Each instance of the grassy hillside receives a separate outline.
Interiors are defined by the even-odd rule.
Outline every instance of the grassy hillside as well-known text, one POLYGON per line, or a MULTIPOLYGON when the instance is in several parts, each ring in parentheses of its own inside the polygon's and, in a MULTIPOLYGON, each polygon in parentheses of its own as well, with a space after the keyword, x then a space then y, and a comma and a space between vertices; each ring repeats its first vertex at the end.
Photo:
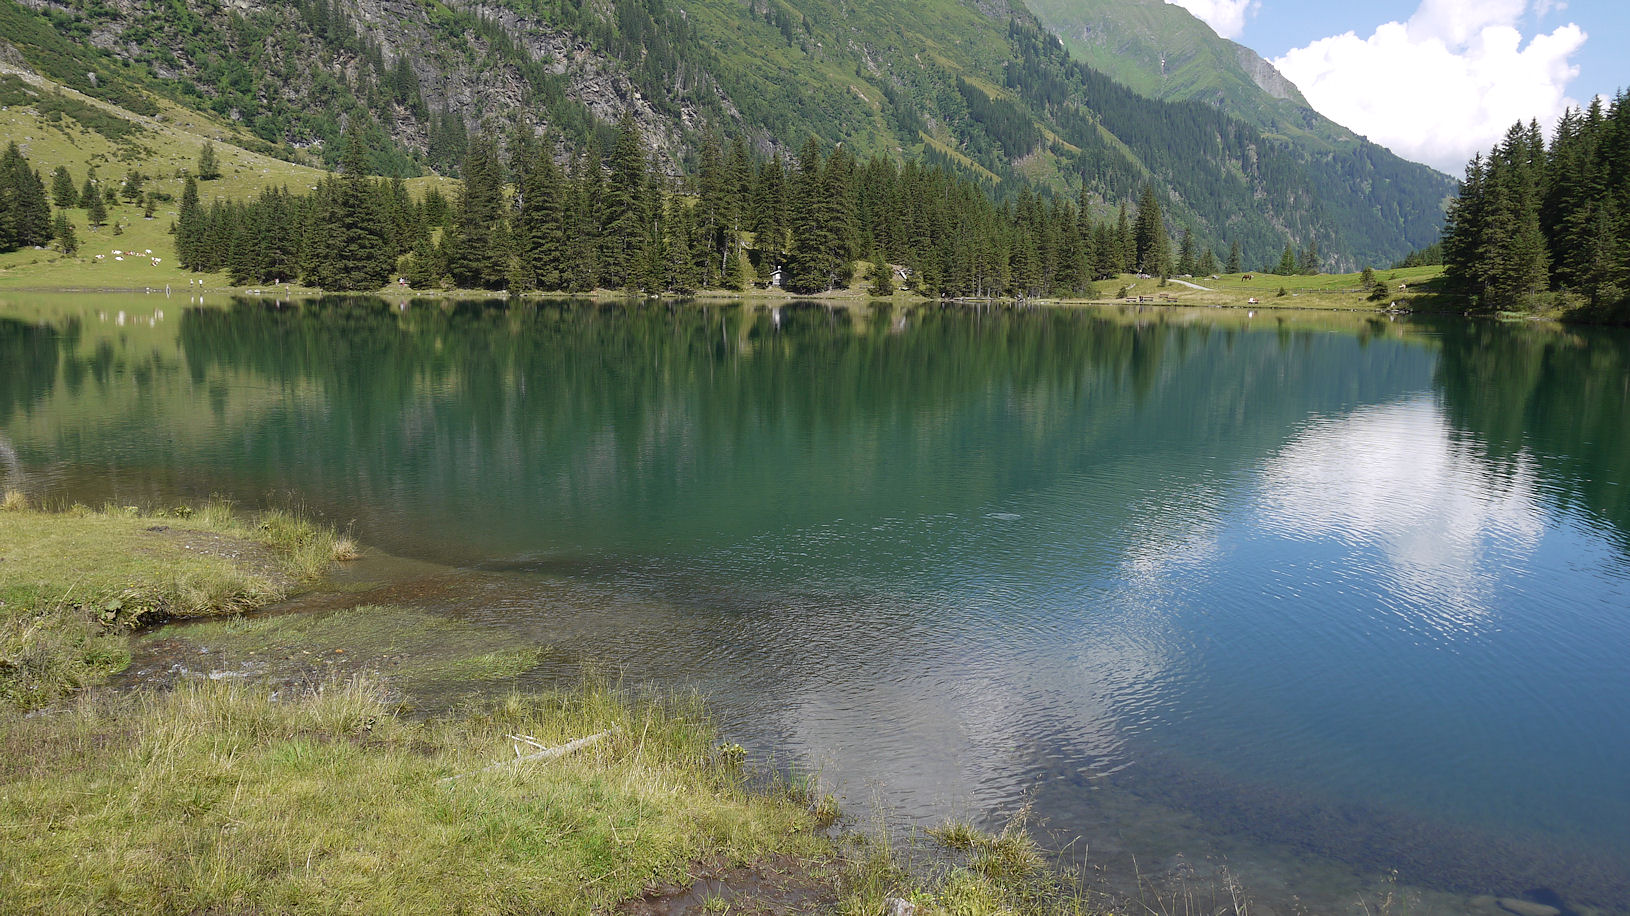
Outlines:
MULTIPOLYGON (((109 207, 106 226, 91 229, 83 206, 65 210, 78 236, 81 251, 73 258, 53 249, 27 249, 0 255, 0 287, 26 287, 141 290, 149 288, 179 290, 200 281, 210 287, 225 286, 225 275, 197 275, 182 271, 176 261, 172 226, 186 171, 194 172, 204 143, 213 144, 222 177, 201 184, 202 199, 245 199, 270 186, 304 190, 314 186, 324 171, 249 150, 237 144, 255 142, 233 126, 163 98, 154 98, 152 115, 142 115, 15 68, 0 68, 0 141, 15 140, 31 165, 47 179, 56 165, 66 165, 78 188, 93 168, 99 182, 117 187, 132 168, 142 174, 144 190, 156 191, 162 199, 152 218, 146 218, 143 207, 120 200, 109 207)), ((450 179, 428 177, 409 180, 410 188, 420 191, 431 184, 456 185, 450 179)))

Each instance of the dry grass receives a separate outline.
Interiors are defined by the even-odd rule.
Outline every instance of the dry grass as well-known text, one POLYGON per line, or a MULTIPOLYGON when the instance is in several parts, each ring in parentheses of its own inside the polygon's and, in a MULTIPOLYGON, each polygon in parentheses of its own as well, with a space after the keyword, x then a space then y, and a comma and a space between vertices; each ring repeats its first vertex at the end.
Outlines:
POLYGON ((18 512, 27 510, 30 505, 25 494, 17 490, 7 490, 0 500, 0 511, 9 511, 18 512))
POLYGON ((351 536, 339 536, 334 539, 331 551, 331 558, 336 562, 349 562, 360 558, 361 552, 358 544, 351 536))

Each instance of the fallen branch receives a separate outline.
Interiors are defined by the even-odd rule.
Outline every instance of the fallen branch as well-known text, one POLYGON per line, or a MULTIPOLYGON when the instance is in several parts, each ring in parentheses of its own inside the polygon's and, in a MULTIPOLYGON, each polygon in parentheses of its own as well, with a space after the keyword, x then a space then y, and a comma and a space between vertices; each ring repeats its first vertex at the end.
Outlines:
POLYGON ((529 744, 542 749, 530 754, 520 755, 508 760, 493 764, 478 770, 441 778, 443 783, 525 762, 544 761, 558 758, 594 744, 610 735, 610 730, 576 739, 554 747, 545 747, 534 739, 527 736, 506 735, 513 740, 529 744))

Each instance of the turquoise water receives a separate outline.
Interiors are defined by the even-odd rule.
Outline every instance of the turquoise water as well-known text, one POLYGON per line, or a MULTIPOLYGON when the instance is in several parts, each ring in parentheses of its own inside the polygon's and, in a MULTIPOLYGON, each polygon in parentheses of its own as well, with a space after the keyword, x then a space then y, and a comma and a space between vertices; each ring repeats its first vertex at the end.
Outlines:
POLYGON ((1612 332, 1285 312, 782 308, 241 301, 207 309, 153 297, 0 297, 0 481, 48 500, 161 504, 225 493, 248 505, 296 500, 384 550, 454 569, 415 592, 426 605, 561 651, 530 679, 549 681, 580 654, 619 664, 631 679, 698 686, 712 696, 728 730, 759 752, 818 769, 856 811, 879 802, 907 824, 959 812, 993 824, 1029 801, 1043 830, 1081 843, 1116 884, 1134 856, 1145 874, 1226 863, 1272 911, 1348 909, 1396 875, 1420 899, 1413 912, 1472 912, 1472 894, 1526 895, 1577 910, 1626 911, 1630 869, 1630 337, 1612 332))

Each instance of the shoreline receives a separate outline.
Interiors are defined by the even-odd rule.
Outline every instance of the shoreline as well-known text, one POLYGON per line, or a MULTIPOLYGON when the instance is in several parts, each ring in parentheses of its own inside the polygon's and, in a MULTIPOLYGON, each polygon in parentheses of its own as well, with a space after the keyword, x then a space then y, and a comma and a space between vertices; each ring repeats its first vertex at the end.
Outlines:
POLYGON ((1021 823, 993 834, 950 823, 931 847, 904 849, 836 826, 841 812, 813 775, 759 770, 740 746, 724 741, 699 697, 626 688, 589 669, 574 687, 521 692, 515 678, 537 660, 535 650, 478 652, 470 625, 348 599, 328 570, 364 552, 305 519, 243 522, 220 507, 143 512, 134 506, 44 512, 13 490, 0 507, 0 539, 1 632, 27 642, 30 615, 55 614, 81 620, 98 652, 176 617, 237 644, 245 659, 285 654, 304 675, 282 680, 261 664, 235 670, 170 668, 170 683, 108 684, 118 660, 87 670, 43 704, 19 700, 10 687, 17 657, 83 650, 83 642, 4 648, 0 676, 9 701, 0 706, 0 842, 7 851, 0 898, 39 912, 273 910, 284 912, 544 911, 661 914, 725 903, 881 913, 901 899, 943 913, 978 902, 1036 913, 1106 912, 1053 868, 1021 823), (163 594, 162 582, 192 582, 198 553, 233 583, 282 567, 291 581, 218 590, 183 614, 128 612, 117 600, 141 594, 178 608, 186 588, 163 594), (289 597, 296 580, 337 599, 338 611, 244 616, 289 597), (417 715, 414 694, 437 680, 478 687, 477 694, 428 717, 417 715), (285 563, 290 525, 327 553, 318 569, 285 563), (105 558, 108 572, 82 591, 65 559, 88 551, 105 558), (389 635, 372 662, 345 648, 370 628, 389 635), (361 661, 349 672, 323 666, 313 656, 361 661), (925 856, 933 869, 907 867, 925 856))

